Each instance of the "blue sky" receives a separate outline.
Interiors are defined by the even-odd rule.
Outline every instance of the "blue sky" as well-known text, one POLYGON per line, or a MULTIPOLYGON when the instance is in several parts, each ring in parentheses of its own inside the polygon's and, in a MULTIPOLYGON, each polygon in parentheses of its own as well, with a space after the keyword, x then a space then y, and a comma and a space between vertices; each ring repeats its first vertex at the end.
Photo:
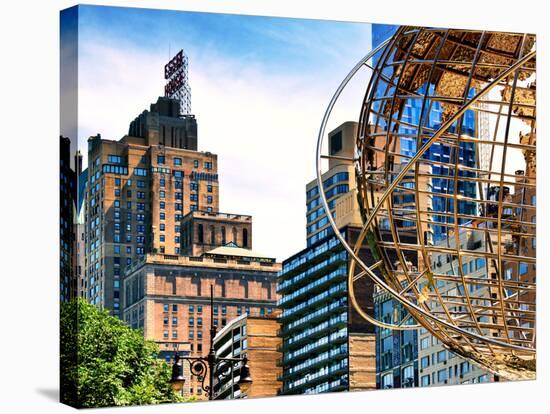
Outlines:
MULTIPOLYGON (((297 19, 79 5, 78 42, 78 133, 62 123, 62 134, 77 135, 81 151, 86 152, 86 140, 91 135, 101 132, 102 138, 118 140, 127 132, 129 122, 156 100, 164 89, 163 68, 169 57, 183 47, 189 58, 193 113, 197 116, 199 132, 199 150, 218 154, 220 182, 220 210, 224 212, 250 214, 254 217, 254 249, 282 260, 305 247, 305 184, 315 177, 314 157, 316 137, 324 111, 334 91, 348 72, 371 48, 371 28, 370 24, 297 19)), ((365 73, 350 84, 333 113, 328 130, 346 121, 358 119, 367 79, 365 73)), ((71 49, 68 44, 62 42, 62 48, 71 49)))

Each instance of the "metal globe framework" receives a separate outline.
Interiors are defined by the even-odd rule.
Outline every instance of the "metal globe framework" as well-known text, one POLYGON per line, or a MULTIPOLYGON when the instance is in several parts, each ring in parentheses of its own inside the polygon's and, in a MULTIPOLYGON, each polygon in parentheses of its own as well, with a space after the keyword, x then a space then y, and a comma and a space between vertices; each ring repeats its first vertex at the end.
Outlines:
POLYGON ((363 221, 363 229, 355 245, 351 246, 342 238, 332 216, 328 215, 329 222, 351 257, 348 285, 351 302, 361 316, 382 328, 399 329, 426 329, 451 351, 509 379, 534 379, 536 360, 536 224, 536 67, 535 36, 527 34, 413 27, 400 27, 394 35, 364 57, 343 80, 329 104, 320 128, 317 145, 317 179, 324 211, 330 211, 322 184, 322 159, 332 157, 322 153, 326 125, 340 94, 359 70, 366 67, 371 71, 360 114, 354 157, 347 161, 355 163, 357 198, 363 221), (366 276, 403 306, 407 314, 391 321, 381 321, 362 308, 355 296, 354 281, 366 276), (367 242, 375 263, 364 263, 357 252, 367 242))

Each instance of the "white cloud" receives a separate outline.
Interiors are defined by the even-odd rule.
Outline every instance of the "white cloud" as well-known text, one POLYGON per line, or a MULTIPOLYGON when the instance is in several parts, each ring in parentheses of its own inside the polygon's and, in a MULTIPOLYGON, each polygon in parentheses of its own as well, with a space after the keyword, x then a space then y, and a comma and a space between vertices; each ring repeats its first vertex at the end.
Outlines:
MULTIPOLYGON (((199 132, 199 150, 218 153, 221 194, 220 210, 224 212, 249 214, 253 215, 253 243, 256 250, 282 260, 305 247, 305 184, 314 178, 315 171, 314 158, 317 133, 326 105, 341 79, 355 62, 333 74, 312 68, 299 74, 273 74, 252 62, 224 59, 209 50, 203 50, 190 61, 190 80, 193 93, 192 108, 197 117, 199 132)), ((110 45, 87 44, 80 57, 79 133, 82 146, 89 135, 99 132, 107 139, 120 139, 126 132, 130 121, 156 99, 163 87, 162 69, 166 59, 165 53, 122 50, 110 45)), ((358 118, 361 99, 365 88, 365 82, 349 89, 336 109, 329 129, 342 122, 358 118)))

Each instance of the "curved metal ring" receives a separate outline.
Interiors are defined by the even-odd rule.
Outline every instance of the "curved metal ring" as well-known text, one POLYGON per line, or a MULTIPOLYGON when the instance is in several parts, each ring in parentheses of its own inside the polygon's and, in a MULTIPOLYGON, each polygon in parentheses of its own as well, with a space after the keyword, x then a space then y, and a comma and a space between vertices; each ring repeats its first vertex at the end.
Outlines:
MULTIPOLYGON (((323 186, 320 160, 323 140, 327 123, 333 108, 341 93, 350 80, 365 63, 389 42, 388 39, 361 59, 342 81, 331 99, 323 117, 318 136, 316 152, 316 173, 319 192, 323 207, 327 213, 327 218, 336 235, 346 250, 372 280, 385 290, 396 300, 408 308, 412 309, 432 321, 458 333, 481 341, 508 348, 534 353, 535 350, 495 340, 466 330, 440 319, 406 299, 380 279, 355 253, 342 236, 335 223, 330 211, 323 186)), ((398 174, 391 186, 386 189, 364 226, 369 228, 381 205, 397 184, 408 172, 411 167, 444 132, 477 101, 497 85, 505 78, 536 56, 536 52, 532 51, 509 67, 489 83, 463 106, 435 132, 433 136, 420 148, 404 169, 398 174)), ((365 313, 358 304, 354 295, 350 294, 353 306, 360 315, 364 317, 365 313)), ((353 294, 353 284, 348 281, 349 290, 353 294)))

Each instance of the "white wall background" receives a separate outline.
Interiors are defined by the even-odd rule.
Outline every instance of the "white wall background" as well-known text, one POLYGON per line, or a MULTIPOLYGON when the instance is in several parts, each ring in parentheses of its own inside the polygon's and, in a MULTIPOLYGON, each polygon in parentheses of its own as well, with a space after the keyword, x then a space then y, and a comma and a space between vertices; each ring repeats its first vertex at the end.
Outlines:
MULTIPOLYGON (((34 413, 69 412, 73 409, 57 404, 58 376, 58 137, 59 133, 58 90, 58 11, 74 4, 68 0, 5 2, 0 19, 2 52, 0 81, 2 125, 2 201, 0 205, 1 253, 1 276, 2 360, 0 402, 3 412, 29 412, 34 413)), ((536 32, 538 36, 538 136, 544 138, 548 116, 547 74, 550 69, 549 58, 547 12, 541 2, 458 0, 456 6, 440 1, 361 1, 341 0, 334 2, 275 0, 254 1, 206 0, 134 0, 130 1, 97 1, 98 4, 267 15, 385 23, 408 24, 536 32)), ((411 412, 479 413, 486 412, 547 412, 549 379, 547 331, 541 328, 548 325, 548 284, 544 277, 548 273, 548 262, 542 253, 538 265, 538 380, 533 382, 510 383, 327 395, 308 397, 284 397, 236 402, 225 402, 128 408, 117 408, 116 413, 207 413, 220 411, 248 413, 313 412, 411 412)), ((546 175, 544 160, 550 153, 544 139, 539 139, 539 187, 537 196, 540 209, 549 205, 545 183, 546 175)), ((544 214, 539 214, 538 220, 540 252, 549 248, 546 230, 548 225, 544 214)), ((113 408, 101 412, 115 412, 113 408)))

